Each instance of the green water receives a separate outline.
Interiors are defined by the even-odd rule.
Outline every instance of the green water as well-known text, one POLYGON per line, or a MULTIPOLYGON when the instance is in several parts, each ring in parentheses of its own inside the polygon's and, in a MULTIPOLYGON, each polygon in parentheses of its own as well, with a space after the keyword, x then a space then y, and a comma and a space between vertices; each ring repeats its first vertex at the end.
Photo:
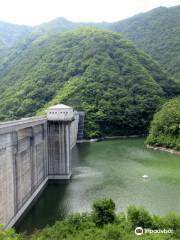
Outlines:
POLYGON ((48 224, 52 224, 57 220, 61 219, 68 214, 74 212, 81 212, 90 211, 93 201, 100 198, 112 198, 115 202, 117 207, 116 211, 126 211, 128 205, 133 204, 139 206, 143 206, 152 213, 162 215, 172 211, 180 214, 180 157, 172 154, 146 149, 144 145, 144 139, 125 139, 123 140, 117 140, 80 144, 75 147, 72 154, 73 164, 73 177, 69 182, 58 184, 49 184, 41 196, 17 228, 18 231, 23 231, 32 232, 37 228, 41 228, 48 224), (149 180, 143 180, 142 176, 145 174, 149 175, 149 180))

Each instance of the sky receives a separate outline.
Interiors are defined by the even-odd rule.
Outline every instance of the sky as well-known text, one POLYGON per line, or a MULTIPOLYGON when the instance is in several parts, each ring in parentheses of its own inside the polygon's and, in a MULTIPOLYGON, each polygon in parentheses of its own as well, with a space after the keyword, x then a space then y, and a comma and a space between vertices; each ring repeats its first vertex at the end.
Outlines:
POLYGON ((132 16, 139 13, 147 11, 160 6, 164 6, 169 7, 177 5, 180 5, 180 0, 0 0, 0 21, 10 22, 11 23, 28 25, 32 26, 47 22, 58 17, 63 17, 69 20, 77 22, 100 22, 104 21, 108 22, 112 22, 124 19, 132 16))

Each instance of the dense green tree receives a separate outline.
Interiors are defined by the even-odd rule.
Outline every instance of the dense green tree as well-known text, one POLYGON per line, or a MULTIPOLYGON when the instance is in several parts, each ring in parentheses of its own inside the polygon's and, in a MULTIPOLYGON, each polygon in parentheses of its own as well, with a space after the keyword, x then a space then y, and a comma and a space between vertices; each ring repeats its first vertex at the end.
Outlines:
POLYGON ((136 227, 148 228, 151 228, 152 226, 153 221, 149 213, 143 208, 137 208, 134 206, 129 206, 127 213, 127 217, 129 222, 131 223, 135 230, 136 227))
POLYGON ((105 224, 112 223, 114 222, 116 217, 115 216, 115 204, 112 199, 104 199, 102 200, 98 200, 94 202, 93 207, 93 219, 97 227, 98 226, 103 226, 105 224))
POLYGON ((151 145, 160 146, 168 148, 172 148, 178 150, 180 150, 180 97, 173 99, 164 104, 161 110, 157 113, 155 115, 150 128, 149 135, 147 139, 146 143, 151 145))

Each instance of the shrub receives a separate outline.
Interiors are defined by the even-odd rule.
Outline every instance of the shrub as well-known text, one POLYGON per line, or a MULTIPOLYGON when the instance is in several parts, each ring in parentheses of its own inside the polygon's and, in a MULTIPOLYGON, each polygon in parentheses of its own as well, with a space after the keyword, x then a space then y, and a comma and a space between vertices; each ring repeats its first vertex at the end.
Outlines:
POLYGON ((84 213, 83 214, 77 213, 75 213, 70 215, 64 220, 64 224, 70 228, 71 229, 76 230, 80 230, 86 228, 94 227, 95 226, 92 221, 92 217, 88 214, 84 213))
POLYGON ((129 206, 127 213, 127 217, 128 221, 132 224, 133 228, 139 227, 146 228, 151 228, 152 226, 153 221, 149 213, 143 208, 137 208, 134 206, 129 206))
POLYGON ((104 240, 120 240, 122 239, 122 235, 121 230, 119 227, 120 226, 114 225, 108 225, 105 230, 104 240))
POLYGON ((23 236, 19 234, 16 234, 14 229, 9 229, 5 231, 5 229, 4 231, 2 225, 0 225, 0 240, 23 240, 23 236))
POLYGON ((116 216, 115 215, 115 204, 112 199, 102 199, 104 200, 99 200, 94 202, 93 206, 93 210, 92 217, 93 215, 93 220, 97 226, 103 226, 105 224, 111 223, 115 221, 116 216))

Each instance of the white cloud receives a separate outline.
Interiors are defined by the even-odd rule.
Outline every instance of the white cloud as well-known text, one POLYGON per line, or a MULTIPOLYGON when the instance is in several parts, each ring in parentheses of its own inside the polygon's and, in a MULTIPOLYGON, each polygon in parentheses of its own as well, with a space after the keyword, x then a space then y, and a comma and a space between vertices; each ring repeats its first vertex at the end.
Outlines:
POLYGON ((120 20, 131 16, 141 12, 147 11, 156 7, 162 6, 166 6, 168 7, 176 5, 180 5, 180 0, 0 0, 0 20, 14 23, 19 24, 34 25, 51 20, 57 17, 64 17, 70 20, 75 21, 88 21, 97 22, 106 21, 111 22, 120 20))

